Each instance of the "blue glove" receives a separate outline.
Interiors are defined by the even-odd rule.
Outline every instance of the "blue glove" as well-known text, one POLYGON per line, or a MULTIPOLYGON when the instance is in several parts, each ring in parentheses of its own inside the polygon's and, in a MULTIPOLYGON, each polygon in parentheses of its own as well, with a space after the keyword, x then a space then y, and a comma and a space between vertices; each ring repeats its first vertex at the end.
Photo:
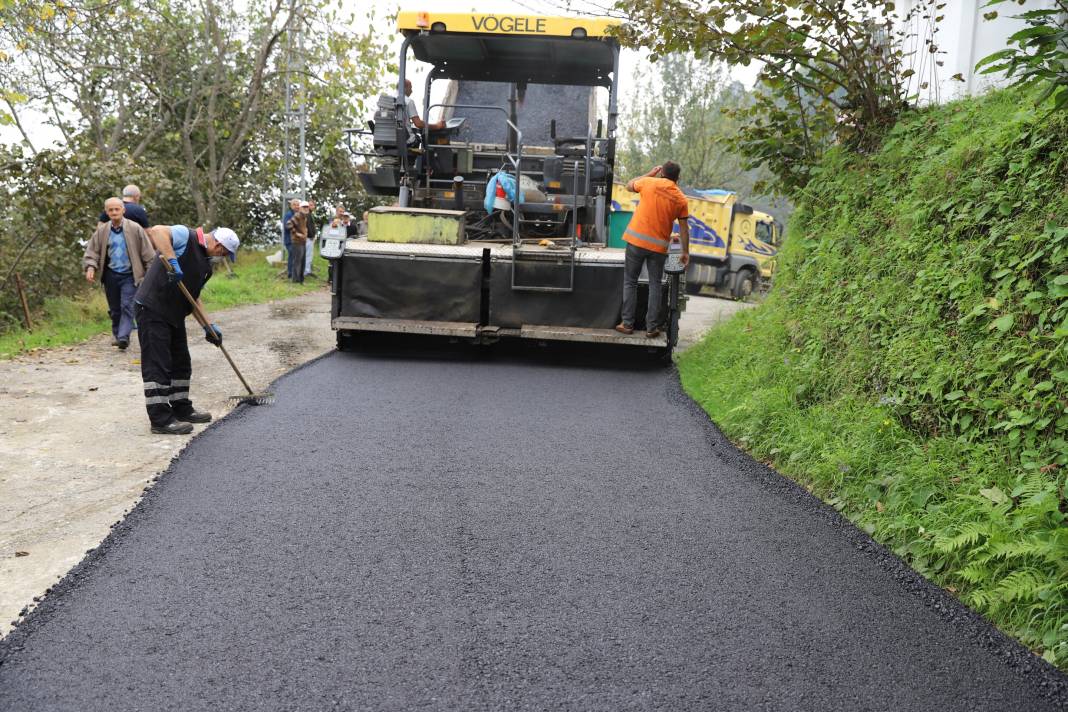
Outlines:
POLYGON ((171 268, 168 272, 168 281, 172 284, 176 284, 181 280, 184 275, 182 270, 176 258, 168 258, 167 261, 171 268))
POLYGON ((208 326, 204 327, 205 337, 208 342, 218 347, 222 345, 222 338, 223 340, 221 330, 213 323, 208 326))

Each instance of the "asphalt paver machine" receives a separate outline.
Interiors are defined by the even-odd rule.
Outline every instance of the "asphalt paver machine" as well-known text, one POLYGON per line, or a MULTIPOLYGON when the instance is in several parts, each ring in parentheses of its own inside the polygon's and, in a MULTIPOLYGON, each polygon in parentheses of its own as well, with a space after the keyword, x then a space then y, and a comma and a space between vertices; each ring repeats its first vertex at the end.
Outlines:
POLYGON ((398 25, 403 35, 396 95, 383 95, 368 130, 354 131, 373 147, 358 152, 366 159, 359 177, 369 194, 395 197, 394 205, 370 210, 365 236, 323 235, 323 254, 332 261, 332 324, 342 351, 378 332, 442 335, 484 344, 507 338, 608 343, 670 353, 677 339, 679 315, 685 302, 680 283, 683 268, 672 257, 663 284, 640 283, 638 329, 630 337, 614 331, 621 311, 624 249, 608 246, 614 166, 620 45, 610 34, 614 19, 401 12, 398 25), (420 117, 440 113, 445 121, 414 128, 403 81, 410 56, 428 65, 420 117), (666 326, 660 338, 645 338, 647 289, 663 289, 664 312, 655 321, 666 326), (432 92, 446 97, 432 104, 432 92), (443 93, 434 82, 447 82, 443 93))

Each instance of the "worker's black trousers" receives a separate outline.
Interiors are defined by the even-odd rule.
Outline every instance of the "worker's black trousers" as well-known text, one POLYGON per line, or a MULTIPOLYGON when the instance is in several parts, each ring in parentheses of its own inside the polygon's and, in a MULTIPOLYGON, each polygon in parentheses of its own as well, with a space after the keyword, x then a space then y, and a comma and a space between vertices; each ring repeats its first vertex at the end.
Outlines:
POLYGON ((144 391, 149 419, 154 426, 162 426, 181 416, 193 413, 193 408, 189 395, 191 364, 184 321, 176 327, 151 310, 139 304, 135 307, 139 341, 141 349, 141 367, 144 391))

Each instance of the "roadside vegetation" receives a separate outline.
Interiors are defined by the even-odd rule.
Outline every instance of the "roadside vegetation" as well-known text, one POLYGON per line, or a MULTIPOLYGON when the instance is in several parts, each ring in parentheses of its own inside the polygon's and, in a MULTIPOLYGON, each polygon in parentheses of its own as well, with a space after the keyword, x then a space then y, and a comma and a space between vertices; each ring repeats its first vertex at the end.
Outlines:
MULTIPOLYGON (((33 349, 70 345, 111 330, 106 301, 99 287, 87 287, 75 295, 48 298, 33 319, 34 329, 14 328, 0 334, 0 359, 6 359, 33 349)), ((308 277, 303 286, 284 279, 284 266, 270 266, 264 258, 274 250, 242 250, 233 268, 234 277, 229 277, 225 267, 220 265, 204 289, 202 300, 209 313, 227 308, 288 298, 323 288, 327 271, 327 262, 316 254, 313 263, 314 276, 308 277)))
POLYGON ((1018 86, 987 96, 916 111, 914 95, 927 89, 941 63, 938 32, 946 3, 932 0, 914 4, 903 17, 892 0, 829 3, 807 0, 713 0, 697 5, 676 0, 616 0, 615 9, 630 22, 622 38, 659 56, 680 52, 719 59, 732 67, 760 63, 753 103, 730 113, 741 122, 731 145, 754 167, 771 173, 766 186, 795 203, 772 295, 763 305, 718 327, 678 361, 684 385, 724 431, 743 447, 804 484, 927 576, 1063 670, 1068 668, 1068 298, 1068 3, 1058 0, 1045 10, 1024 10, 1009 0, 988 0, 984 16, 1015 15, 1023 28, 1006 38, 1007 48, 979 61, 983 72, 1002 72, 1018 86))
POLYGON ((732 440, 808 487, 927 576, 1051 662, 1068 670, 1068 285, 1068 114, 1052 112, 1052 99, 1036 108, 1034 90, 1011 89, 905 115, 872 154, 832 148, 814 168, 790 225, 775 288, 763 306, 737 315, 679 358, 683 385, 732 440))
MULTIPOLYGON (((0 122, 22 139, 0 147, 0 191, 6 206, 0 217, 0 336, 19 329, 23 318, 13 276, 16 270, 24 281, 29 308, 72 318, 86 306, 69 307, 68 298, 84 294, 80 240, 90 237, 104 201, 130 183, 139 185, 152 223, 234 228, 246 247, 277 239, 282 207, 287 85, 293 110, 307 108, 307 198, 318 201, 320 224, 340 201, 357 215, 369 201, 354 177, 355 159, 344 142, 344 128, 361 125, 371 108, 369 99, 394 76, 388 58, 392 53, 370 8, 351 14, 333 0, 270 3, 266 6, 180 0, 124 0, 120 2, 60 3, 35 1, 0 3, 0 122), (298 35, 317 38, 302 45, 299 67, 287 61, 286 52, 298 35), (102 37, 124 37, 124 42, 101 41, 102 37)), ((287 166, 292 186, 297 184, 297 168, 287 166)), ((92 324, 74 324, 75 331, 86 334, 92 324)))

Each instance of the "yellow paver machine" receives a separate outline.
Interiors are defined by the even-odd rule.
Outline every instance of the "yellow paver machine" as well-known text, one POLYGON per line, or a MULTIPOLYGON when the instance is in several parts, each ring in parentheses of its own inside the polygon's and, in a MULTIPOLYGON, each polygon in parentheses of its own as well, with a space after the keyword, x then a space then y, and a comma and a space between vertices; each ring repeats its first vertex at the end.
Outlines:
POLYGON ((383 95, 368 130, 353 130, 349 136, 364 143, 361 181, 369 194, 396 197, 394 205, 371 210, 365 235, 353 238, 327 230, 322 240, 323 255, 332 260, 332 322, 342 351, 377 333, 395 332, 440 335, 488 344, 506 338, 609 343, 669 354, 677 339, 683 268, 672 255, 662 284, 664 312, 651 321, 643 312, 649 286, 644 277, 639 292, 638 329, 629 337, 612 330, 620 320, 624 250, 607 244, 614 171, 619 45, 608 31, 617 23, 609 19, 402 12, 398 21, 403 36, 396 95, 383 95), (406 97, 404 79, 410 56, 428 65, 421 111, 406 97), (660 338, 646 339, 643 327, 653 321, 666 327, 660 338), (440 114, 442 121, 412 122, 413 113, 424 119, 440 114))

